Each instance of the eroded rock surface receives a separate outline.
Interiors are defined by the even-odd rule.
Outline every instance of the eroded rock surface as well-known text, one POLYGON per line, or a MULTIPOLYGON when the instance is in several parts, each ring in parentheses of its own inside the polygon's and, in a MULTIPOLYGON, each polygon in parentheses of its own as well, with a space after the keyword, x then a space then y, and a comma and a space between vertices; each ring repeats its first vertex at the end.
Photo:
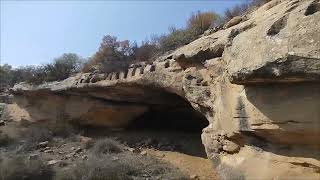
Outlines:
POLYGON ((80 74, 64 81, 36 86, 25 84, 16 85, 12 90, 15 95, 16 105, 26 111, 30 120, 48 120, 56 118, 61 114, 70 119, 94 125, 112 127, 124 127, 134 119, 148 111, 150 105, 185 108, 187 103, 206 117, 210 124, 202 131, 202 139, 208 158, 212 160, 214 166, 222 179, 250 178, 255 179, 320 179, 320 173, 320 51, 320 13, 317 0, 275 0, 266 4, 231 26, 200 38, 166 56, 161 57, 154 63, 135 66, 125 71, 105 74, 80 74))

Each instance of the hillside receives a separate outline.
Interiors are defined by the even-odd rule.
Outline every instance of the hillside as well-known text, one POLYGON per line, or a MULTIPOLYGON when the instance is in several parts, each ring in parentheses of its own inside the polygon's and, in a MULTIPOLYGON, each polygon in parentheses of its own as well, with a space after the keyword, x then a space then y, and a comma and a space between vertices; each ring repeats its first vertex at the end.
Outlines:
MULTIPOLYGON (((167 137, 164 142, 172 140, 171 145, 181 146, 181 148, 163 149, 155 147, 159 144, 147 146, 148 156, 156 148, 155 154, 165 151, 176 151, 196 157, 208 158, 212 165, 212 174, 208 173, 199 176, 200 169, 195 177, 188 173, 190 177, 204 179, 210 178, 225 179, 320 179, 320 146, 319 142, 320 130, 320 0, 274 0, 248 14, 231 19, 222 29, 209 31, 194 41, 158 58, 153 62, 143 62, 131 65, 129 69, 108 73, 80 73, 64 80, 37 85, 22 83, 15 85, 10 92, 14 95, 12 104, 5 105, 6 114, 15 122, 34 123, 56 123, 62 120, 74 123, 91 132, 103 132, 109 129, 116 130, 117 134, 126 134, 133 129, 136 133, 127 137, 137 136, 143 139, 149 136, 165 137, 170 132, 187 132, 189 136, 182 136, 178 133, 167 137), (200 134, 206 157, 201 156, 201 145, 197 149, 197 140, 186 141, 192 137, 200 139, 200 134), (146 135, 137 135, 145 129, 154 132, 146 135)), ((203 159, 194 160, 206 164, 205 169, 209 167, 203 159)), ((171 163, 176 162, 175 158, 185 157, 178 155, 173 157, 171 163)), ((138 150, 139 144, 133 143, 138 150)), ((125 140, 129 145, 132 140, 125 140)), ((171 153, 165 157, 172 157, 171 153)))

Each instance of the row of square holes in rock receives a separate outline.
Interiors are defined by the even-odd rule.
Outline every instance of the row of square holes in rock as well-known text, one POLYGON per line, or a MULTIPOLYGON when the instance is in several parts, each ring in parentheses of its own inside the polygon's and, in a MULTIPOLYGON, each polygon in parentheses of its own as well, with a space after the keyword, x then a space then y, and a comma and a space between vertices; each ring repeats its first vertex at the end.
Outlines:
MULTIPOLYGON (((106 80, 126 79, 127 77, 131 77, 138 76, 142 74, 147 71, 152 72, 154 72, 156 69, 156 65, 148 65, 145 67, 138 67, 129 69, 125 71, 120 72, 116 72, 108 73, 106 77, 106 80)), ((164 65, 164 68, 168 68, 170 66, 170 62, 166 62, 164 65)))
MULTIPOLYGON (((144 67, 137 67, 128 69, 125 71, 119 72, 115 72, 107 73, 104 79, 105 80, 109 80, 126 79, 128 76, 129 73, 130 77, 138 76, 139 75, 144 74, 145 71, 154 72, 156 69, 156 65, 148 65, 144 67)), ((170 62, 168 61, 164 63, 164 68, 168 68, 170 66, 170 62)), ((84 79, 82 79, 81 78, 80 83, 84 83, 84 79)), ((91 82, 91 80, 88 81, 91 82)))

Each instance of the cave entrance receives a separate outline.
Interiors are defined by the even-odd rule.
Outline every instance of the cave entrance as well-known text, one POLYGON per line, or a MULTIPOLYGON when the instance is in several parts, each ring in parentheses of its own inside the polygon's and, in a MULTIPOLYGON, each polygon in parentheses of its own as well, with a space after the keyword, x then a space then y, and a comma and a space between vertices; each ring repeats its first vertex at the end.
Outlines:
POLYGON ((186 154, 194 156, 203 157, 207 157, 201 140, 201 136, 202 130, 210 124, 204 115, 197 111, 185 100, 180 97, 180 99, 174 105, 170 104, 152 105, 149 106, 149 111, 131 122, 126 130, 129 132, 138 132, 141 136, 142 139, 138 145, 159 150, 170 151, 175 151, 186 154))
POLYGON ((186 104, 179 106, 171 107, 173 106, 157 105, 151 105, 148 112, 144 114, 140 117, 131 122, 128 129, 148 129, 156 131, 163 131, 163 130, 167 131, 182 132, 197 133, 201 132, 204 128, 208 126, 208 120, 199 112, 193 109, 190 104, 186 104))

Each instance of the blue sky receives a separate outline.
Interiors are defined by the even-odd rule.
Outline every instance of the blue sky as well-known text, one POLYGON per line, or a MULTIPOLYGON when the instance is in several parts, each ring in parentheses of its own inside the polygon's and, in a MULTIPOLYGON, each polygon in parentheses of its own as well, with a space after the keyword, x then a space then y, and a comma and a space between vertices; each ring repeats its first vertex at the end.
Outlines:
POLYGON ((186 20, 192 12, 201 11, 214 11, 222 14, 224 10, 247 0, 207 0, 203 1, 199 0, 159 1, 149 1, 145 0, 139 1, 86 1, 82 0, 74 1, 59 1, 1 1, 1 64, 7 63, 16 67, 22 65, 35 65, 48 62, 66 52, 71 52, 76 53, 83 57, 91 56, 98 48, 101 40, 103 36, 108 34, 116 36, 122 40, 127 39, 131 41, 135 40, 139 42, 153 34, 161 34, 167 32, 169 26, 183 27, 186 20))

